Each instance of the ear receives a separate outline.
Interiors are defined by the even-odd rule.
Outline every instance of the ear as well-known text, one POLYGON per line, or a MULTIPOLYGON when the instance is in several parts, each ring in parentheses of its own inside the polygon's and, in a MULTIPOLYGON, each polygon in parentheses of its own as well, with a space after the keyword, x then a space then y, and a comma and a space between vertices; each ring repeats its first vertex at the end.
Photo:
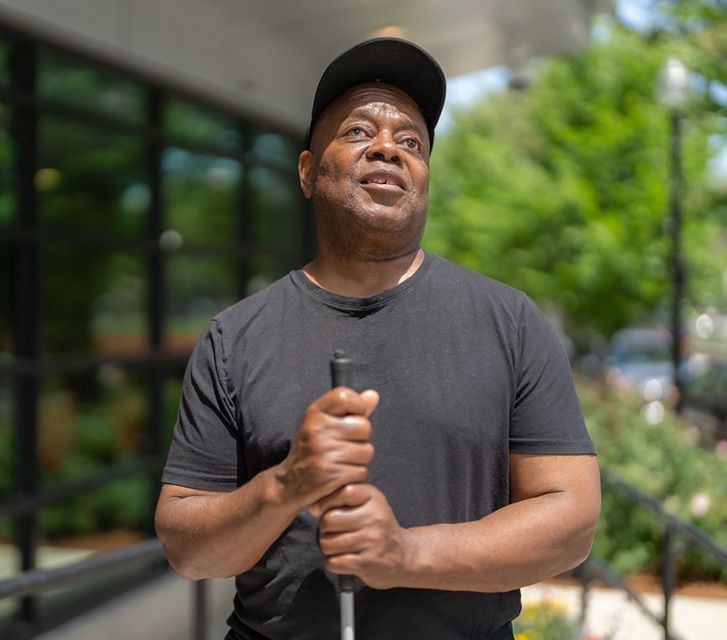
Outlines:
POLYGON ((305 198, 310 199, 312 194, 313 179, 313 175, 315 164, 315 156, 310 150, 305 150, 300 153, 298 161, 298 169, 300 185, 302 191, 305 198))

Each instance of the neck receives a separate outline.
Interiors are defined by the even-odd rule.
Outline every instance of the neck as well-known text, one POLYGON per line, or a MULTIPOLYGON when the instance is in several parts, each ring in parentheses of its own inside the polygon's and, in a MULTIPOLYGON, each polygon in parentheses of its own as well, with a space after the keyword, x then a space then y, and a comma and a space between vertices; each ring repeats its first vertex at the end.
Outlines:
POLYGON ((320 287, 337 294, 354 297, 367 297, 398 285, 416 272, 424 258, 424 251, 418 247, 403 253, 383 258, 370 259, 360 258, 350 258, 329 252, 320 252, 317 257, 303 268, 305 275, 314 283, 320 287))

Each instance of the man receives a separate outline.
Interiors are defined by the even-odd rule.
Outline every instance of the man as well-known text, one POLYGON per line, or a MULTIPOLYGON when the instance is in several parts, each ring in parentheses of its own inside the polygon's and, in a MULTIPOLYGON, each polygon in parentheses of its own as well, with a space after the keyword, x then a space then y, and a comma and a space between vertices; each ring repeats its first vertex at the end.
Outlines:
POLYGON ((186 578, 238 576, 229 639, 336 639, 338 624, 335 574, 355 574, 362 583, 356 595, 356 635, 362 640, 512 639, 511 621, 520 611, 518 588, 574 567, 588 555, 600 507, 598 471, 560 341, 532 302, 519 292, 420 250, 427 209, 429 160, 434 128, 444 102, 445 82, 441 68, 425 51, 403 40, 383 38, 359 44, 332 61, 318 85, 306 146, 299 159, 300 184, 316 213, 318 253, 310 264, 215 316, 191 356, 157 513, 157 530, 173 566, 186 578), (355 389, 330 389, 328 362, 335 349, 342 349, 355 361, 355 389))

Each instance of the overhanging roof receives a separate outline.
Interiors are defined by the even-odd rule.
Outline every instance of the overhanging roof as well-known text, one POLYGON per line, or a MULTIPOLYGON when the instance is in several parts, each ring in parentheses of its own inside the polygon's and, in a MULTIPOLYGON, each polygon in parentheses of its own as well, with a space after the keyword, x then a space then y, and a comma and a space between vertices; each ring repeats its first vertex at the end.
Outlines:
POLYGON ((328 61, 345 48, 388 27, 425 47, 438 59, 449 77, 496 65, 513 65, 535 56, 557 54, 583 47, 588 43, 590 19, 595 12, 613 11, 613 0, 325 0, 286 1, 247 0, 0 0, 0 21, 126 68, 136 69, 199 95, 213 96, 217 102, 302 130, 306 125, 315 84, 328 61))

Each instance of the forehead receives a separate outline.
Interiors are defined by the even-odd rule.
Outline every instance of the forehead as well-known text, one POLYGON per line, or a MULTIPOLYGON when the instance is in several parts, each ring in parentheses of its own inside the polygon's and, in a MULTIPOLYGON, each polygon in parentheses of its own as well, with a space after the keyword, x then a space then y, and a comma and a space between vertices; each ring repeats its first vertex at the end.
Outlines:
POLYGON ((384 83, 372 82, 354 86, 339 97, 328 107, 321 118, 338 122, 343 120, 356 110, 369 105, 377 105, 377 111, 389 114, 398 111, 410 117, 416 125, 420 126, 423 133, 427 130, 425 121, 415 101, 406 93, 397 87, 384 83))

